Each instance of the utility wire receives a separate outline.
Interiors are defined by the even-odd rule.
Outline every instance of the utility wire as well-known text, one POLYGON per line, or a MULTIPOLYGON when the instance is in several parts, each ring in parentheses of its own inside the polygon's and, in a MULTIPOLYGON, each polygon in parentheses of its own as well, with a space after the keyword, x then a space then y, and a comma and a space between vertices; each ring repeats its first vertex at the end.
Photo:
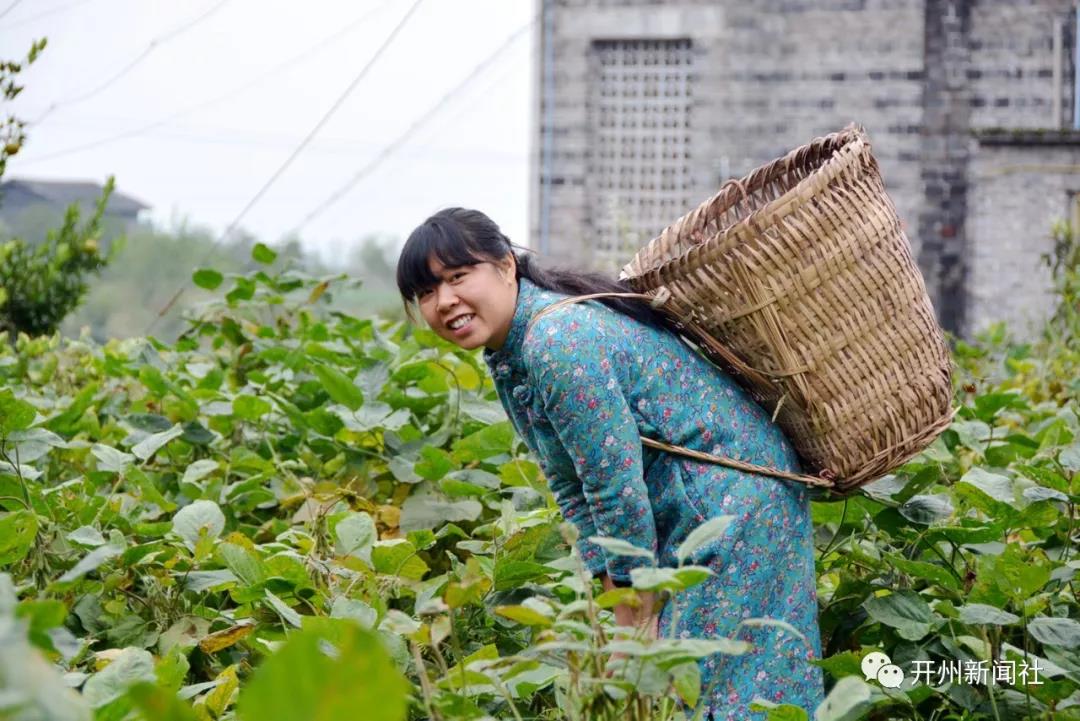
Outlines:
MULTIPOLYGON (((92 2, 94 0, 75 0, 77 1, 60 6, 52 8, 32 16, 17 21, 8 26, 8 29, 22 26, 36 21, 41 18, 49 16, 92 2)), ((5 14, 16 6, 22 2, 22 0, 15 0, 11 7, 3 14, 5 14)))
POLYGON ((28 125, 34 126, 39 124, 47 117, 58 108, 83 102, 101 93, 126 75, 148 57, 153 51, 199 24, 214 14, 231 0, 220 0, 200 15, 164 34, 155 37, 142 52, 127 64, 118 72, 94 88, 79 95, 63 100, 52 103, 43 114, 28 125))
MULTIPOLYGON (((254 206, 308 145, 344 102, 393 41, 404 26, 424 0, 416 0, 364 66, 307 135, 284 162, 260 188, 240 212, 213 243, 198 265, 201 265, 211 256, 213 251, 220 242, 229 236, 249 211, 254 206)), ((159 319, 173 307, 190 283, 190 277, 159 311, 148 325, 143 334, 147 335, 159 319)))
POLYGON ((265 72, 237 86, 222 94, 182 109, 162 118, 136 128, 127 130, 114 135, 26 159, 19 163, 19 168, 60 157, 99 147, 123 140, 140 136, 198 111, 225 101, 235 99, 238 95, 270 78, 278 76, 280 72, 326 49, 329 45, 353 31, 392 4, 395 0, 388 0, 380 5, 299 53, 265 71, 265 72))
POLYGON ((466 78, 447 93, 425 113, 421 115, 418 119, 351 178, 311 211, 291 230, 289 234, 296 234, 305 226, 336 203, 357 184, 377 168, 415 133, 429 121, 438 111, 467 86, 504 52, 527 30, 535 24, 539 16, 535 16, 527 23, 512 33, 497 49, 474 68, 466 78))
POLYGON ((19 5, 23 0, 14 0, 7 8, 0 13, 0 20, 4 17, 19 5))

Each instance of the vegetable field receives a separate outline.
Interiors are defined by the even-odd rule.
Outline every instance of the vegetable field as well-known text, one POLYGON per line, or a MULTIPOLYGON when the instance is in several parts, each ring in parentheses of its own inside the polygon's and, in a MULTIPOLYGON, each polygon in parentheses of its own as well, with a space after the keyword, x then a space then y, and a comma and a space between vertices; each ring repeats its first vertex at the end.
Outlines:
MULTIPOLYGON (((0 344, 0 716, 11 719, 239 719, 253 721, 296 719, 674 719, 701 695, 697 660, 713 653, 745 654, 747 643, 734 639, 642 639, 615 625, 610 608, 635 597, 633 588, 606 592, 583 574, 541 472, 506 420, 480 355, 446 344, 425 328, 328 311, 327 299, 348 282, 278 269, 273 250, 255 247, 262 271, 227 277, 208 269, 194 274, 197 285, 225 292, 221 301, 201 308, 177 343, 19 337, 0 344)), ((971 343, 955 343, 957 419, 925 453, 846 502, 813 504, 827 700, 815 713, 761 701, 772 719, 1080 719, 1080 523, 1080 342, 1074 310, 1039 342, 1018 346, 999 327, 971 343), (884 652, 908 677, 894 689, 865 676, 862 661, 871 652, 884 652)), ((702 580, 707 570, 688 567, 640 572, 635 587, 675 593, 702 580)), ((686 541, 693 546, 725 532, 720 518, 686 541)), ((641 552, 608 539, 608 553, 641 552)))

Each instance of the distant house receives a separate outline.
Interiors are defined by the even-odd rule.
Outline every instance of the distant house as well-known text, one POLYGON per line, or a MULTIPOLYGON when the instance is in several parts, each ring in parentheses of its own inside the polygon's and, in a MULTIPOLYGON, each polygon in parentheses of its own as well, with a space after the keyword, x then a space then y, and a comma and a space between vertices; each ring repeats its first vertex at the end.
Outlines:
MULTIPOLYGON (((35 224, 29 216, 61 216, 71 203, 78 203, 84 214, 91 213, 103 190, 103 186, 97 182, 44 180, 17 178, 0 183, 0 221, 10 228, 19 229, 35 224)), ((123 230, 135 224, 141 211, 148 210, 150 206, 128 195, 114 190, 109 199, 104 216, 106 226, 123 230)))

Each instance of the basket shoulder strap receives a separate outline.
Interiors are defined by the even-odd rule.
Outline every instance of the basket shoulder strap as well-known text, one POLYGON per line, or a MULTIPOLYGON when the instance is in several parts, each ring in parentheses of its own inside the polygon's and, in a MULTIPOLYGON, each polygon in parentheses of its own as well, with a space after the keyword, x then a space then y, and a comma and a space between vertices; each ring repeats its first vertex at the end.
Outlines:
POLYGON ((634 298, 651 301, 655 307, 667 299, 668 294, 655 297, 644 294, 628 292, 603 292, 570 297, 563 299, 543 308, 532 317, 526 327, 526 334, 531 330, 532 326, 540 317, 557 309, 571 304, 591 299, 603 297, 617 297, 634 298))
POLYGON ((724 456, 720 456, 666 443, 661 441, 641 436, 643 445, 713 463, 748 472, 796 481, 825 488, 835 488, 835 483, 827 478, 789 472, 770 467, 744 462, 724 456))

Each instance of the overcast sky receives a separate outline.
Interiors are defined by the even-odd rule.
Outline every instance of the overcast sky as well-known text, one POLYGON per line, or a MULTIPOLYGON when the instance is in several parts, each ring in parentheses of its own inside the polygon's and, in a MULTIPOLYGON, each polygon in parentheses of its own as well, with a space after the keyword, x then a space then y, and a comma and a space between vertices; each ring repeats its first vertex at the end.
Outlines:
MULTIPOLYGON (((22 77, 26 88, 12 105, 19 118, 33 122, 24 151, 9 161, 6 179, 18 177, 101 181, 115 173, 118 190, 153 205, 152 219, 166 227, 179 216, 219 232, 235 217, 340 96, 416 0, 92 0, 20 0, 0 21, 0 46, 4 60, 23 57, 32 39, 47 36, 49 46, 22 77), (137 136, 50 158, 44 156, 141 128, 202 103, 201 108, 137 136), (271 72, 291 57, 305 55, 291 67, 271 72), (115 82, 108 82, 142 55, 142 59, 115 82)), ((300 229, 304 244, 330 259, 369 233, 392 234, 400 241, 429 214, 450 204, 477 207, 490 215, 516 243, 526 245, 534 28, 524 31, 483 73, 433 115, 429 111, 536 13, 535 0, 423 0, 388 48, 307 148, 240 223, 268 243, 276 241, 343 186, 418 119, 429 118, 419 131, 338 201, 300 229)), ((0 0, 1 13, 15 0, 0 0)))

